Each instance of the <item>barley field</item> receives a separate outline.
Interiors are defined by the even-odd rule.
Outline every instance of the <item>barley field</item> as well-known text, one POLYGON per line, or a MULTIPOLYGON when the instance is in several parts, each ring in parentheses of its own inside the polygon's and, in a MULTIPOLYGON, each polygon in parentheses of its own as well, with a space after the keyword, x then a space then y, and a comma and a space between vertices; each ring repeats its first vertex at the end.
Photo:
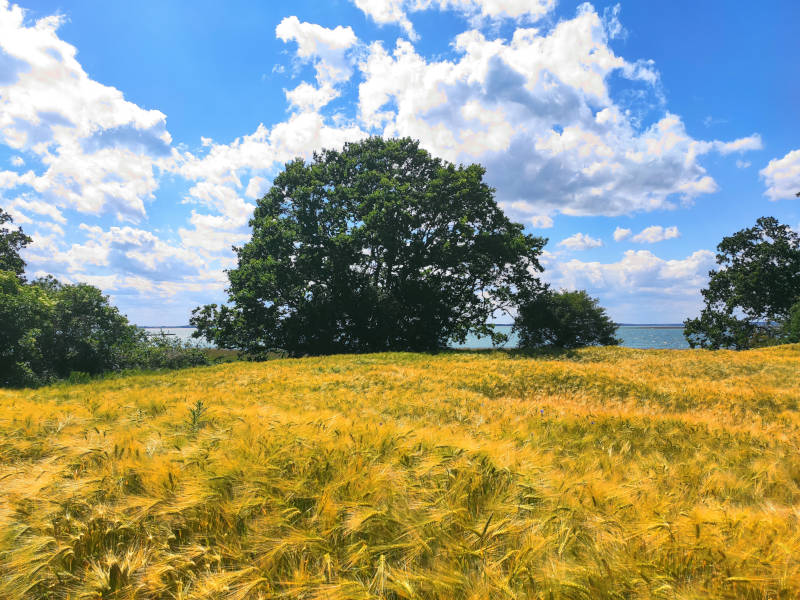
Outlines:
POLYGON ((595 348, 557 355, 532 357, 509 353, 381 354, 244 362, 166 373, 136 375, 30 390, 0 392, 0 599, 326 599, 799 598, 800 582, 800 344, 743 352, 595 348))

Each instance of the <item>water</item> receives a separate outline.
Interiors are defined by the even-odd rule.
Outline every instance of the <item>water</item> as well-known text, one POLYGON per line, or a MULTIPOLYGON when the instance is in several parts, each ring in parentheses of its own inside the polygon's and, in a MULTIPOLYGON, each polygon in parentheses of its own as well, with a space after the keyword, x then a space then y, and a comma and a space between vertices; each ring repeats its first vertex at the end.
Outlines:
MULTIPOLYGON (((683 326, 676 326, 623 325, 618 328, 617 335, 622 341, 622 346, 633 348, 685 349, 689 347, 683 335, 683 326)), ((163 333, 184 340, 189 341, 203 347, 212 347, 206 340, 196 340, 190 336, 196 330, 191 327, 180 327, 174 328, 166 327, 160 328, 147 327, 145 331, 155 334, 163 333)), ((491 344, 488 338, 477 338, 469 335, 465 344, 453 346, 457 348, 469 348, 473 349, 486 348, 491 348, 491 344)), ((497 325, 498 329, 504 333, 509 334, 509 341, 505 347, 511 348, 516 347, 518 341, 516 336, 510 335, 511 326, 497 325)))
POLYGON ((191 343, 200 347, 207 348, 213 347, 213 345, 208 342, 203 338, 197 339, 193 338, 192 335, 196 328, 192 327, 144 327, 145 332, 151 335, 158 335, 163 334, 172 338, 176 338, 182 341, 191 343))
MULTIPOLYGON (((621 346, 633 348, 650 349, 654 348, 663 349, 684 349, 689 347, 683 335, 683 326, 623 325, 618 328, 616 336, 622 340, 621 346)), ((464 344, 457 344, 453 347, 475 349, 492 348, 489 338, 479 338, 469 335, 464 344)), ((496 329, 509 336, 509 342, 503 347, 512 348, 518 346, 518 337, 511 333, 511 325, 498 325, 496 329)))

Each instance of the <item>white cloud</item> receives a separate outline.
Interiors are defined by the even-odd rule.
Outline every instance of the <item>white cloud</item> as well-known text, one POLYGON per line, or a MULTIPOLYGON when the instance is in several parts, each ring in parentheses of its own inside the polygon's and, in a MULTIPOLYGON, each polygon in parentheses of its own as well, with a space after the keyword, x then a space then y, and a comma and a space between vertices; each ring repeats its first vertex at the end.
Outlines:
POLYGON ((698 250, 683 260, 663 260, 647 250, 627 250, 621 260, 614 263, 584 262, 573 259, 554 266, 552 276, 563 288, 572 289, 618 290, 623 293, 648 292, 668 294, 693 292, 697 294, 707 281, 707 273, 715 264, 715 254, 707 250, 698 250))
POLYGON ((761 145, 757 135, 732 142, 698 141, 689 136, 680 117, 669 113, 642 131, 630 113, 613 101, 607 81, 613 72, 658 95, 658 74, 649 61, 631 63, 615 55, 608 45, 608 34, 599 15, 586 4, 573 19, 561 21, 546 35, 535 29, 517 28, 511 40, 489 39, 475 29, 458 35, 453 46, 461 54, 456 60, 428 61, 407 41, 400 39, 391 53, 380 43, 373 43, 359 65, 364 77, 359 87, 359 117, 364 127, 383 136, 414 136, 433 153, 456 162, 480 162, 487 167, 487 181, 497 189, 498 199, 515 220, 527 221, 541 214, 616 215, 675 207, 678 200, 688 201, 718 189, 697 158, 711 151, 743 151, 761 145))
POLYGON ((750 161, 740 160, 742 159, 737 159, 735 163, 736 167, 740 169, 744 169, 750 167, 752 163, 750 161))
POLYGON ((24 159, 20 156, 13 156, 10 161, 12 165, 16 167, 20 167, 24 166, 25 163, 24 159))
MULTIPOLYGON (((179 233, 183 246, 194 250, 207 257, 228 254, 233 245, 243 245, 250 237, 250 232, 244 229, 243 224, 240 220, 220 215, 199 214, 193 211, 190 220, 193 229, 180 228, 179 233)), ((250 213, 246 213, 248 218, 250 213)))
POLYGON ((767 188, 765 194, 770 200, 775 201, 782 199, 797 198, 796 194, 800 191, 800 149, 791 151, 779 159, 772 159, 765 168, 760 171, 760 176, 764 179, 767 188))
POLYGON ((354 0, 355 5, 374 21, 379 25, 396 24, 403 28, 411 39, 414 40, 418 37, 415 33, 413 27, 406 13, 406 7, 409 3, 408 0, 354 0))
POLYGON ((613 234, 613 237, 616 242, 619 242, 629 237, 632 233, 631 229, 616 227, 616 228, 613 234))
POLYGON ((470 18, 507 19, 534 21, 544 16, 553 10, 556 4, 555 0, 353 0, 355 5, 374 21, 380 25, 396 24, 404 30, 411 40, 418 39, 407 13, 433 9, 458 11, 470 18))
POLYGON ((14 199, 7 204, 9 208, 15 210, 21 210, 34 213, 40 215, 49 217, 53 221, 62 224, 66 224, 66 219, 58 208, 53 205, 31 196, 21 196, 14 199))
POLYGON ((627 30, 624 27, 619 19, 621 8, 621 4, 615 4, 617 5, 605 7, 603 14, 603 20, 610 39, 626 39, 628 34, 627 30))
POLYGON ((600 247, 603 246, 602 240, 590 237, 589 235, 581 233, 577 233, 559 242, 558 245, 566 248, 570 250, 584 250, 590 248, 600 247))
MULTIPOLYGON (((718 188, 698 160, 709 151, 728 154, 762 147, 758 134, 730 142, 697 140, 689 136, 680 117, 667 112, 644 128, 608 87, 611 76, 623 77, 645 95, 659 96, 659 75, 651 61, 627 61, 610 50, 609 39, 624 35, 617 6, 600 16, 588 5, 546 30, 518 26, 510 39, 495 39, 474 29, 454 38, 455 59, 429 61, 404 39, 388 50, 379 42, 365 48, 350 27, 326 28, 288 16, 276 28, 277 37, 296 46, 296 61, 313 67, 315 76, 285 91, 291 113, 283 122, 262 124, 250 133, 218 142, 202 135, 200 149, 173 146, 163 112, 144 109, 125 99, 121 91, 91 80, 76 59, 76 49, 57 37, 58 16, 26 23, 22 10, 0 0, 0 54, 5 62, 0 77, 0 142, 24 154, 33 167, 26 172, 0 171, 2 201, 22 223, 33 223, 40 234, 26 255, 34 270, 51 272, 67 280, 91 280, 125 297, 157 298, 165 306, 177 296, 199 305, 223 289, 226 279, 222 269, 234 265, 230 245, 242 245, 249 237, 248 221, 258 198, 284 162, 373 134, 413 136, 435 154, 457 162, 479 162, 487 166, 487 179, 511 217, 541 228, 552 227, 555 215, 616 215, 667 208, 718 188), (108 224, 68 228, 65 222, 71 210, 142 223, 164 173, 187 182, 191 216, 164 233, 108 224), (359 79, 357 115, 331 114, 330 102, 341 95, 355 72, 359 79)), ((426 9, 455 10, 472 19, 516 19, 515 26, 538 19, 553 9, 554 0, 355 0, 359 7, 378 23, 397 23, 413 36, 409 13, 426 9)), ((623 259, 617 266, 571 261, 569 270, 553 266, 553 276, 566 282, 598 272, 611 281, 615 269, 644 279, 636 265, 652 263, 663 280, 687 261, 663 261, 642 252, 623 259)), ((578 233, 559 244, 570 249, 598 247, 603 242, 578 233)), ((21 155, 10 164, 23 168, 21 155)))
POLYGON ((317 82, 321 85, 329 85, 349 79, 352 74, 352 68, 346 56, 346 51, 356 44, 358 40, 351 27, 338 26, 333 29, 326 28, 319 25, 300 21, 295 15, 283 19, 275 29, 276 36, 284 42, 295 41, 297 45, 297 57, 303 61, 311 62, 315 66, 317 82))
POLYGON ((651 226, 644 229, 639 233, 635 235, 630 240, 637 243, 654 243, 670 239, 678 238, 680 235, 678 228, 675 226, 665 228, 661 226, 651 226))
POLYGON ((269 186, 269 182, 264 178, 259 176, 255 176, 250 179, 245 194, 245 196, 256 199, 261 198, 267 190, 269 186))
POLYGON ((59 236, 63 238, 65 234, 64 229, 59 225, 55 223, 43 221, 44 222, 38 222, 37 225, 51 231, 51 233, 59 236))
POLYGON ((714 144, 717 151, 724 155, 736 152, 740 153, 746 151, 759 150, 763 148, 763 144, 759 134, 753 134, 753 135, 735 140, 731 142, 725 142, 715 141, 714 144))
POLYGON ((304 112, 311 111, 317 111, 329 103, 339 95, 338 91, 330 85, 324 85, 318 88, 306 82, 303 82, 293 89, 285 91, 285 95, 291 106, 295 107, 304 112))
POLYGON ((0 50, 11 65, 0 79, 0 141, 13 148, 34 153, 45 167, 44 173, 37 176, 32 185, 37 193, 58 207, 71 207, 86 213, 114 212, 122 219, 138 220, 144 216, 144 202, 152 198, 157 185, 153 170, 155 162, 169 153, 171 138, 166 129, 166 116, 159 111, 143 109, 125 99, 120 91, 92 80, 76 60, 76 48, 57 37, 57 30, 62 21, 58 16, 43 17, 28 26, 23 9, 2 0, 0 4, 0 50))
POLYGON ((697 314, 702 303, 700 290, 708 284, 707 272, 715 266, 715 254, 707 250, 698 250, 683 259, 665 260, 646 250, 628 250, 619 261, 613 263, 585 262, 576 259, 560 262, 549 260, 545 262, 545 277, 554 287, 573 290, 586 289, 591 295, 600 297, 602 305, 608 307, 612 318, 619 320, 630 320, 630 315, 636 315, 640 322, 675 322, 697 314))
POLYGON ((416 1, 424 6, 435 6, 441 10, 452 9, 459 10, 468 14, 478 14, 484 17, 495 18, 510 18, 515 19, 524 18, 537 19, 542 17, 553 10, 556 4, 555 0, 431 0, 427 2, 416 1))
POLYGON ((535 215, 530 218, 531 226, 538 228, 550 228, 554 226, 554 221, 550 216, 546 215, 535 215))

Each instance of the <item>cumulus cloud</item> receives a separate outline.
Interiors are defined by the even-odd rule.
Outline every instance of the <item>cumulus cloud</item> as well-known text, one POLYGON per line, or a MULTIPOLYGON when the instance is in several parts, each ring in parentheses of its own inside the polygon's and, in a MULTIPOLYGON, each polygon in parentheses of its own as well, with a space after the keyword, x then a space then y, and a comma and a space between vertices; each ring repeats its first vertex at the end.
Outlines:
POLYGON ((613 234, 613 237, 616 242, 619 242, 629 237, 632 233, 631 229, 616 227, 616 228, 613 234))
POLYGON ((275 32, 277 37, 285 42, 293 41, 297 43, 297 56, 300 60, 312 63, 316 71, 316 79, 321 86, 330 85, 349 79, 352 74, 352 67, 346 55, 346 51, 356 44, 358 40, 351 27, 338 26, 333 29, 326 28, 319 25, 300 21, 295 15, 283 19, 277 26, 275 32))
POLYGON ((406 10, 409 3, 408 0, 354 0, 355 5, 370 18, 379 25, 396 24, 403 28, 412 40, 416 40, 418 37, 414 31, 413 26, 407 15, 406 10))
POLYGON ((637 243, 654 243, 679 237, 680 235, 678 228, 675 226, 665 228, 661 226, 651 226, 644 229, 639 233, 635 235, 630 240, 637 243))
POLYGON ((707 273, 715 264, 715 255, 707 250, 696 251, 684 259, 676 260, 664 260, 647 250, 627 250, 621 260, 614 263, 584 262, 574 259, 562 263, 560 267, 553 269, 556 280, 564 287, 571 289, 580 289, 590 287, 597 290, 617 290, 628 293, 640 291, 666 294, 684 293, 688 290, 695 292, 704 286, 707 279, 707 273))
POLYGON ((53 272, 64 273, 76 278, 87 276, 83 272, 90 266, 106 268, 119 276, 137 276, 160 281, 179 280, 187 276, 196 275, 203 269, 204 262, 197 254, 179 246, 168 244, 149 231, 130 227, 112 227, 106 230, 100 227, 81 224, 80 228, 85 234, 85 242, 74 243, 64 249, 52 240, 43 239, 50 252, 43 254, 38 253, 41 244, 34 243, 27 258, 37 265, 48 264, 53 272))
POLYGON ((24 166, 25 162, 23 158, 19 156, 15 156, 11 158, 11 164, 16 167, 20 167, 24 166))
POLYGON ((14 212, 22 211, 24 213, 33 213, 47 217, 53 221, 62 224, 66 224, 66 219, 58 208, 33 196, 19 196, 7 204, 8 209, 14 212))
POLYGON ((545 277, 554 287, 573 290, 586 288, 593 296, 599 296, 603 305, 608 307, 612 318, 623 320, 626 315, 637 314, 642 319, 649 322, 676 322, 697 313, 702 302, 699 290, 707 285, 708 271, 715 266, 715 254, 707 250, 699 250, 682 259, 665 260, 646 250, 628 250, 618 262, 604 263, 593 261, 585 262, 575 259, 563 262, 549 261, 545 263, 545 277))
POLYGON ((553 227, 554 223, 553 219, 547 215, 535 215, 530 218, 530 222, 533 227, 540 228, 549 228, 553 227))
POLYGON ((555 0, 353 0, 355 5, 374 21, 380 25, 395 24, 401 27, 412 41, 418 38, 407 13, 432 9, 457 11, 470 18, 499 19, 510 19, 533 21, 539 19, 553 10, 556 4, 555 0))
POLYGON ((453 46, 460 55, 454 60, 430 61, 418 54, 410 42, 400 39, 391 52, 378 42, 372 44, 359 66, 364 78, 359 87, 359 117, 366 129, 388 136, 398 135, 416 137, 431 151, 452 161, 477 161, 487 166, 487 179, 497 190, 498 199, 516 220, 530 221, 536 215, 561 213, 571 215, 616 215, 676 207, 676 203, 717 191, 717 185, 698 160, 708 152, 741 152, 761 146, 757 135, 730 142, 696 140, 687 133, 682 118, 669 112, 646 128, 640 129, 632 115, 613 100, 607 81, 613 72, 657 95, 658 73, 650 61, 628 62, 609 48, 607 26, 591 6, 584 4, 573 19, 561 21, 547 35, 536 29, 517 28, 510 40, 489 39, 476 29, 458 35, 453 46))
POLYGON ((265 178, 258 176, 253 176, 250 180, 246 189, 245 194, 247 197, 256 199, 262 197, 267 190, 269 184, 265 178))
POLYGON ((96 214, 109 210, 124 219, 137 220, 145 216, 144 202, 153 198, 157 185, 154 170, 155 159, 168 155, 171 137, 166 128, 166 116, 158 110, 146 110, 124 99, 121 91, 91 80, 76 59, 76 48, 60 39, 56 33, 63 19, 57 16, 44 17, 31 24, 26 23, 24 10, 3 0, 0 4, 0 47, 3 76, 0 76, 0 141, 9 147, 34 153, 44 166, 44 171, 30 184, 41 197, 58 206, 96 214))
POLYGON ((755 150, 759 150, 763 148, 763 144, 759 134, 752 134, 754 135, 728 142, 715 141, 714 144, 716 150, 724 155, 736 152, 740 152, 755 150))
POLYGON ((600 247, 603 246, 602 240, 594 238, 586 234, 581 233, 577 233, 559 242, 558 245, 566 248, 570 250, 584 250, 590 248, 600 247))
POLYGON ((800 189, 800 149, 791 151, 781 158, 772 159, 759 173, 764 180, 767 188, 765 194, 772 201, 795 198, 800 189))

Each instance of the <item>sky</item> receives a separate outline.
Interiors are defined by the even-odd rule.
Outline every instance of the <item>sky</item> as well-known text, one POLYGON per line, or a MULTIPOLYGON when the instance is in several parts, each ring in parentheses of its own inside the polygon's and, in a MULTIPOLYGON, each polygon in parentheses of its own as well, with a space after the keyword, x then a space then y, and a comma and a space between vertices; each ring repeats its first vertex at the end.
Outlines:
POLYGON ((549 239, 542 259, 545 280, 560 289, 587 289, 618 323, 674 323, 696 315, 720 239, 769 215, 800 231, 800 34, 800 2, 772 0, 757 3, 727 0, 662 0, 583 3, 565 0, 344 0, 139 2, 41 1, 19 5, 0 0, 0 204, 35 241, 23 251, 30 277, 49 273, 66 282, 86 282, 100 287, 132 322, 142 325, 186 325, 193 307, 226 300, 226 269, 236 267, 232 246, 247 242, 252 209, 287 161, 372 135, 414 137, 431 153, 457 164, 481 163, 500 206, 529 232, 549 239))

